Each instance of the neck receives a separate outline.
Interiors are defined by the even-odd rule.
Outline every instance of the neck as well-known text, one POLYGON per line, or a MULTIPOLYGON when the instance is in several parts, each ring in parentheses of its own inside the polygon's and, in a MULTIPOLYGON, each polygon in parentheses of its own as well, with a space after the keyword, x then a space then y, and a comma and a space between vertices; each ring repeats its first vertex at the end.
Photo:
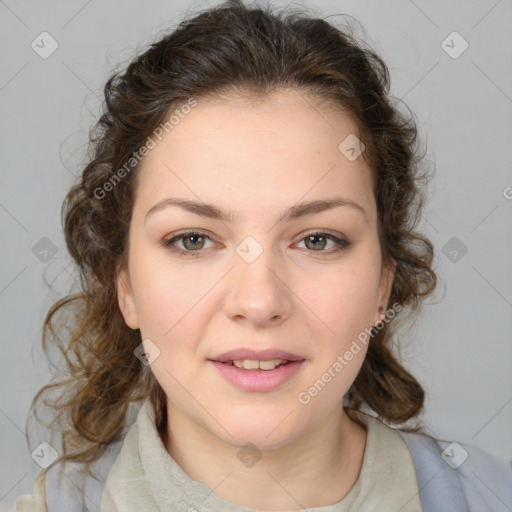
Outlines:
POLYGON ((366 427, 351 419, 341 407, 314 429, 283 447, 255 452, 259 458, 254 465, 248 457, 246 465, 240 462, 241 447, 228 444, 185 416, 168 404, 168 415, 167 430, 164 443, 168 452, 188 476, 212 489, 220 499, 250 508, 269 511, 289 511, 331 505, 343 499, 356 482, 360 472, 366 441, 366 427))

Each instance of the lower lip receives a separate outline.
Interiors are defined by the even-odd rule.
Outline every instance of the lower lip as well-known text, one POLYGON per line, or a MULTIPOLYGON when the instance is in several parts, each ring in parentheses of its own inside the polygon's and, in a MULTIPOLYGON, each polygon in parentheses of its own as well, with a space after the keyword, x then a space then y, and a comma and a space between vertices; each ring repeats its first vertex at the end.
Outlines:
POLYGON ((270 391, 279 387, 295 375, 301 368, 304 360, 300 361, 290 362, 288 364, 279 366, 272 370, 247 370, 230 364, 214 361, 210 361, 222 374, 231 383, 246 391, 257 392, 270 391))

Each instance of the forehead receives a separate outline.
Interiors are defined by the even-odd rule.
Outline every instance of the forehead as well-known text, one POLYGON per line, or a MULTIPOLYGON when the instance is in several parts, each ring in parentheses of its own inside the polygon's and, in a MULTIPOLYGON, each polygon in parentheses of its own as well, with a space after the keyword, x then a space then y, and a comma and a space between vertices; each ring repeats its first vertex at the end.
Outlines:
POLYGON ((186 115, 180 116, 179 121, 145 157, 138 172, 136 203, 154 202, 168 195, 177 195, 216 203, 218 197, 229 200, 227 206, 248 204, 283 205, 303 199, 316 199, 337 192, 365 204, 370 209, 373 196, 369 166, 361 156, 351 162, 340 149, 340 144, 348 137, 359 136, 357 127, 353 120, 341 110, 322 105, 312 97, 296 90, 281 90, 263 98, 228 96, 199 99, 186 115))

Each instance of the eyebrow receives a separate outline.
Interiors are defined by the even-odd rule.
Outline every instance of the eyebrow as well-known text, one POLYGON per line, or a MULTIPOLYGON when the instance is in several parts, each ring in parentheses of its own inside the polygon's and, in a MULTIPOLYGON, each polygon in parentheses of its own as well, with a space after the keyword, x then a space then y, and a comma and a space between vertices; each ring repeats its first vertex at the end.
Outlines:
MULTIPOLYGON (((235 216, 233 212, 225 210, 214 205, 189 199, 177 198, 165 198, 158 202, 149 209, 145 216, 145 222, 150 215, 167 207, 172 206, 176 206, 197 215, 219 220, 233 224, 235 216)), ((299 203, 289 208, 279 216, 278 223, 288 222, 307 215, 318 213, 339 207, 350 207, 361 213, 367 221, 367 214, 363 207, 354 201, 344 198, 331 198, 333 199, 319 200, 299 203)))

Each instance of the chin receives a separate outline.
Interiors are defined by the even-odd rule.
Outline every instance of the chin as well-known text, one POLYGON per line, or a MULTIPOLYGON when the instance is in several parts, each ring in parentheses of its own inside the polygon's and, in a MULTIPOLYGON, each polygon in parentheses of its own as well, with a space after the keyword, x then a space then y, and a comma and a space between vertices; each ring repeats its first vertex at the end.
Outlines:
POLYGON ((292 419, 295 415, 289 411, 284 415, 281 408, 281 413, 279 415, 266 413, 262 411, 253 411, 249 416, 246 414, 230 414, 229 418, 225 417, 221 423, 222 427, 215 425, 215 431, 220 438, 225 442, 237 447, 242 447, 248 443, 250 443, 263 450, 277 449, 287 445, 298 435, 298 426, 293 423, 292 419))

